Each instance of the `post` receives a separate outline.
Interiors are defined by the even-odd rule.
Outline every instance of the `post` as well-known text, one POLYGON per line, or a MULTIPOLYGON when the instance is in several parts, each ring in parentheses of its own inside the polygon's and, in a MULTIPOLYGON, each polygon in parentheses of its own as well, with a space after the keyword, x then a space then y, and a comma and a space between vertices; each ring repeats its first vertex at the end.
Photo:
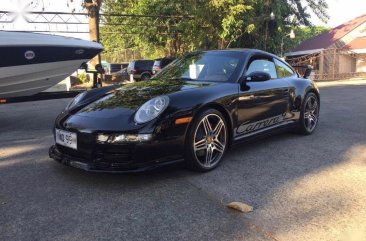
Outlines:
MULTIPOLYGON (((91 41, 101 42, 100 41, 99 23, 100 17, 99 12, 102 4, 102 0, 84 0, 84 7, 87 9, 89 18, 89 36, 91 41)), ((96 57, 91 60, 92 65, 101 64, 101 56, 99 53, 96 57)), ((97 74, 93 74, 93 88, 97 88, 98 86, 98 78, 97 74)))
POLYGON ((336 60, 336 50, 334 47, 333 52, 333 80, 335 80, 335 74, 336 60))

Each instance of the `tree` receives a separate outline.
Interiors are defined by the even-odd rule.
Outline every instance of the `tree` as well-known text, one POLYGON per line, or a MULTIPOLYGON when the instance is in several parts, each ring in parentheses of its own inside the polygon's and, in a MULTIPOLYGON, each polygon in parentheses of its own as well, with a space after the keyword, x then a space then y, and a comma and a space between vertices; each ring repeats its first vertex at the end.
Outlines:
POLYGON ((293 29, 296 36, 296 39, 284 38, 284 45, 285 47, 284 52, 290 51, 300 44, 300 43, 304 41, 320 34, 324 32, 329 30, 329 28, 325 27, 320 27, 312 26, 308 27, 302 26, 298 26, 293 29))
POLYGON ((327 7, 325 0, 188 0, 184 1, 178 0, 105 0, 103 10, 105 14, 117 13, 126 15, 122 17, 114 16, 105 17, 102 29, 102 41, 107 52, 117 48, 131 48, 140 50, 144 57, 151 58, 166 55, 178 55, 198 49, 212 49, 232 47, 245 47, 262 49, 279 54, 282 39, 292 30, 301 25, 306 26, 311 26, 310 11, 314 12, 319 18, 325 21, 328 17, 326 13, 327 7))

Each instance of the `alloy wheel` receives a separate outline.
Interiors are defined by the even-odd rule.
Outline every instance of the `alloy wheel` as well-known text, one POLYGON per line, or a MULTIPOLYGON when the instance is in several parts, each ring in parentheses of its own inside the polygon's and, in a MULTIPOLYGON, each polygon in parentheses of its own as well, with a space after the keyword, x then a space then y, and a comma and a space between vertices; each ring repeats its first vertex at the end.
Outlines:
POLYGON ((194 154, 197 160, 202 166, 206 168, 210 168, 214 166, 219 162, 223 155, 225 151, 227 143, 227 133, 225 123, 223 119, 219 115, 213 114, 208 114, 202 118, 197 127, 195 131, 193 144, 194 150, 194 154))
POLYGON ((307 100, 306 105, 305 103, 304 121, 305 127, 308 132, 312 132, 315 128, 317 124, 318 120, 319 111, 319 107, 318 102, 315 96, 310 96, 307 100))

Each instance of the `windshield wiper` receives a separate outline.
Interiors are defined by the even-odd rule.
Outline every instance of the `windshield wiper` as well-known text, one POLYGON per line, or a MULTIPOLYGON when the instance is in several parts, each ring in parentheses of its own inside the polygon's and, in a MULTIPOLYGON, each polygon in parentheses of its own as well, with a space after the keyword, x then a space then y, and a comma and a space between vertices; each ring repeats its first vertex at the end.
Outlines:
POLYGON ((171 80, 175 80, 186 81, 196 81, 194 79, 182 77, 182 78, 171 79, 171 80))

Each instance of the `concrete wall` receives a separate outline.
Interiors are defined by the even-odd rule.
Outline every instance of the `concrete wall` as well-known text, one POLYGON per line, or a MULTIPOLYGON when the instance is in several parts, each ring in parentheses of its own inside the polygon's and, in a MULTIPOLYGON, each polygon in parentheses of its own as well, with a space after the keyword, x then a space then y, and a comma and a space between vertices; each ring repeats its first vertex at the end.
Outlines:
POLYGON ((346 55, 339 55, 338 62, 338 73, 348 73, 355 72, 356 70, 356 60, 354 57, 346 55))
POLYGON ((366 54, 362 57, 357 58, 356 68, 356 72, 366 72, 366 54))

